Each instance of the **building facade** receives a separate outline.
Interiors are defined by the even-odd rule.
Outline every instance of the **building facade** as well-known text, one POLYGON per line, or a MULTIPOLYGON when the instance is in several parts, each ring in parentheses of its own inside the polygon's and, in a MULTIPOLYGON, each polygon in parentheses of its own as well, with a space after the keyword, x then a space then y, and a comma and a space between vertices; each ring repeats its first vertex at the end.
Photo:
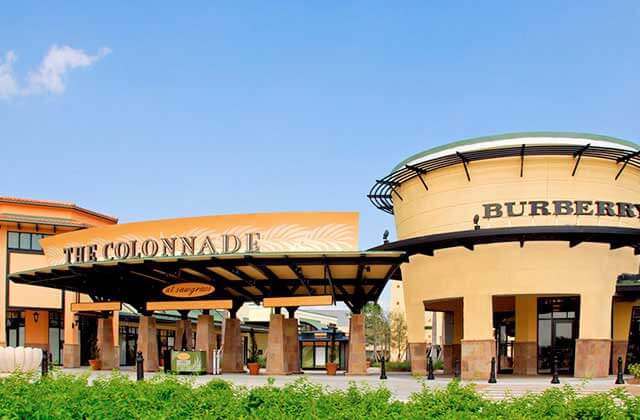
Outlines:
POLYGON ((376 207, 394 215, 398 240, 375 249, 405 250, 411 260, 401 267, 412 371, 423 374, 426 365, 425 310, 443 313, 444 371, 460 370, 463 378, 488 378, 492 357, 496 357, 499 372, 529 375, 550 373, 556 359, 559 372, 582 377, 600 377, 615 371, 617 358, 637 359, 637 343, 628 341, 637 337, 639 305, 633 283, 626 287, 622 278, 637 278, 640 228, 640 162, 638 145, 611 137, 571 133, 522 133, 472 139, 446 145, 412 156, 375 184, 369 196, 376 207))
POLYGON ((41 238, 94 226, 108 225, 117 223, 117 219, 68 203, 62 202, 0 197, 0 326, 0 346, 24 346, 50 349, 54 363, 62 363, 65 338, 76 326, 73 315, 69 312, 69 306, 72 302, 89 300, 89 296, 82 296, 77 293, 17 284, 8 280, 9 273, 47 265, 40 242, 41 238))

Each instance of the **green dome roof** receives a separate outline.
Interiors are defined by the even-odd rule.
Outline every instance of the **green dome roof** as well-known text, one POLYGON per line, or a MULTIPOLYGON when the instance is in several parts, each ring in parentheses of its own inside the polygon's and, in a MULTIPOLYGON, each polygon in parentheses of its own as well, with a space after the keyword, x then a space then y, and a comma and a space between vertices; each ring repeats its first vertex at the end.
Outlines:
POLYGON ((640 150, 640 146, 633 142, 608 136, 585 133, 565 132, 516 132, 497 135, 472 138, 453 142, 438 146, 413 155, 399 163, 392 171, 396 171, 408 163, 429 155, 437 153, 448 149, 480 143, 522 138, 559 138, 582 139, 606 142, 617 144, 626 148, 632 148, 636 150, 640 150))

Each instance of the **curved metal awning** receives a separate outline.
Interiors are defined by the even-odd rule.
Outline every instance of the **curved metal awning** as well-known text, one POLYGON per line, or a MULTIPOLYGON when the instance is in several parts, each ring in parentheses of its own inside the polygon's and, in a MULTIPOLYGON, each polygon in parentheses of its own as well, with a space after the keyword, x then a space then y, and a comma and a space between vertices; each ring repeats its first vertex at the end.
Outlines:
POLYGON ((464 247, 472 251, 476 245, 509 242, 519 242, 522 247, 526 241, 563 241, 568 242, 571 248, 584 242, 609 244, 611 250, 623 247, 632 247, 635 255, 640 254, 640 229, 619 227, 587 226, 545 226, 494 228, 471 230, 429 235, 387 243, 370 249, 377 251, 405 251, 408 256, 419 254, 434 256, 434 251, 454 247, 464 247))
POLYGON ((627 166, 640 168, 640 152, 626 150, 622 148, 603 147, 587 145, 576 145, 564 144, 562 145, 527 145, 504 147, 499 147, 470 151, 463 153, 456 152, 417 163, 412 165, 407 164, 395 170, 383 178, 376 181, 369 193, 368 197, 375 207, 393 215, 393 199, 403 200, 396 188, 406 181, 418 177, 426 190, 428 187, 429 179, 428 174, 432 171, 454 165, 463 165, 466 176, 470 181, 472 174, 467 166, 470 162, 490 159, 514 157, 520 157, 523 161, 526 156, 568 156, 573 158, 576 163, 573 170, 573 175, 582 157, 599 158, 613 161, 621 166, 616 176, 616 180, 627 166))
POLYGON ((90 295, 94 301, 119 301, 126 302, 142 311, 146 302, 160 300, 164 301, 187 300, 168 297, 161 290, 173 284, 189 282, 205 283, 214 286, 215 291, 201 299, 233 299, 234 306, 249 301, 258 302, 267 297, 287 297, 321 295, 332 295, 334 301, 344 301, 352 310, 361 308, 366 302, 377 300, 388 280, 392 278, 400 279, 400 264, 407 261, 406 253, 399 251, 368 251, 364 252, 315 252, 265 253, 146 258, 63 265, 30 270, 11 274, 9 279, 17 283, 74 291, 90 295))

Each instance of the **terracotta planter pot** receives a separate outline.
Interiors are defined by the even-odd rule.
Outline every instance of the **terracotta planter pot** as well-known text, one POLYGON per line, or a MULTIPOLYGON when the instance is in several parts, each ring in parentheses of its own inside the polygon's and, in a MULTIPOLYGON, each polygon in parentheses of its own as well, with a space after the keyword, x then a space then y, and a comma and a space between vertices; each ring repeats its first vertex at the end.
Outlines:
POLYGON ((249 372, 250 375, 259 375, 260 366, 259 363, 247 363, 247 365, 249 372))
POLYGON ((90 359, 89 361, 90 367, 94 370, 101 370, 102 364, 101 366, 101 361, 97 359, 90 359))
POLYGON ((336 363, 328 362, 330 363, 326 363, 326 367, 327 375, 331 376, 335 376, 337 371, 337 365, 336 363))

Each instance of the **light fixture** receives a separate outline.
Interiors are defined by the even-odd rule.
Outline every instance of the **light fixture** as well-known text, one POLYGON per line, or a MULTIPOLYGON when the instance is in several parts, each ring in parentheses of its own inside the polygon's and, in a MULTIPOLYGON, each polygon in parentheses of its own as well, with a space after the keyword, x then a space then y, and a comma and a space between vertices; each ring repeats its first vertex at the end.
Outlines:
POLYGON ((33 313, 33 317, 34 323, 37 323, 39 319, 39 311, 38 313, 37 311, 33 313))

